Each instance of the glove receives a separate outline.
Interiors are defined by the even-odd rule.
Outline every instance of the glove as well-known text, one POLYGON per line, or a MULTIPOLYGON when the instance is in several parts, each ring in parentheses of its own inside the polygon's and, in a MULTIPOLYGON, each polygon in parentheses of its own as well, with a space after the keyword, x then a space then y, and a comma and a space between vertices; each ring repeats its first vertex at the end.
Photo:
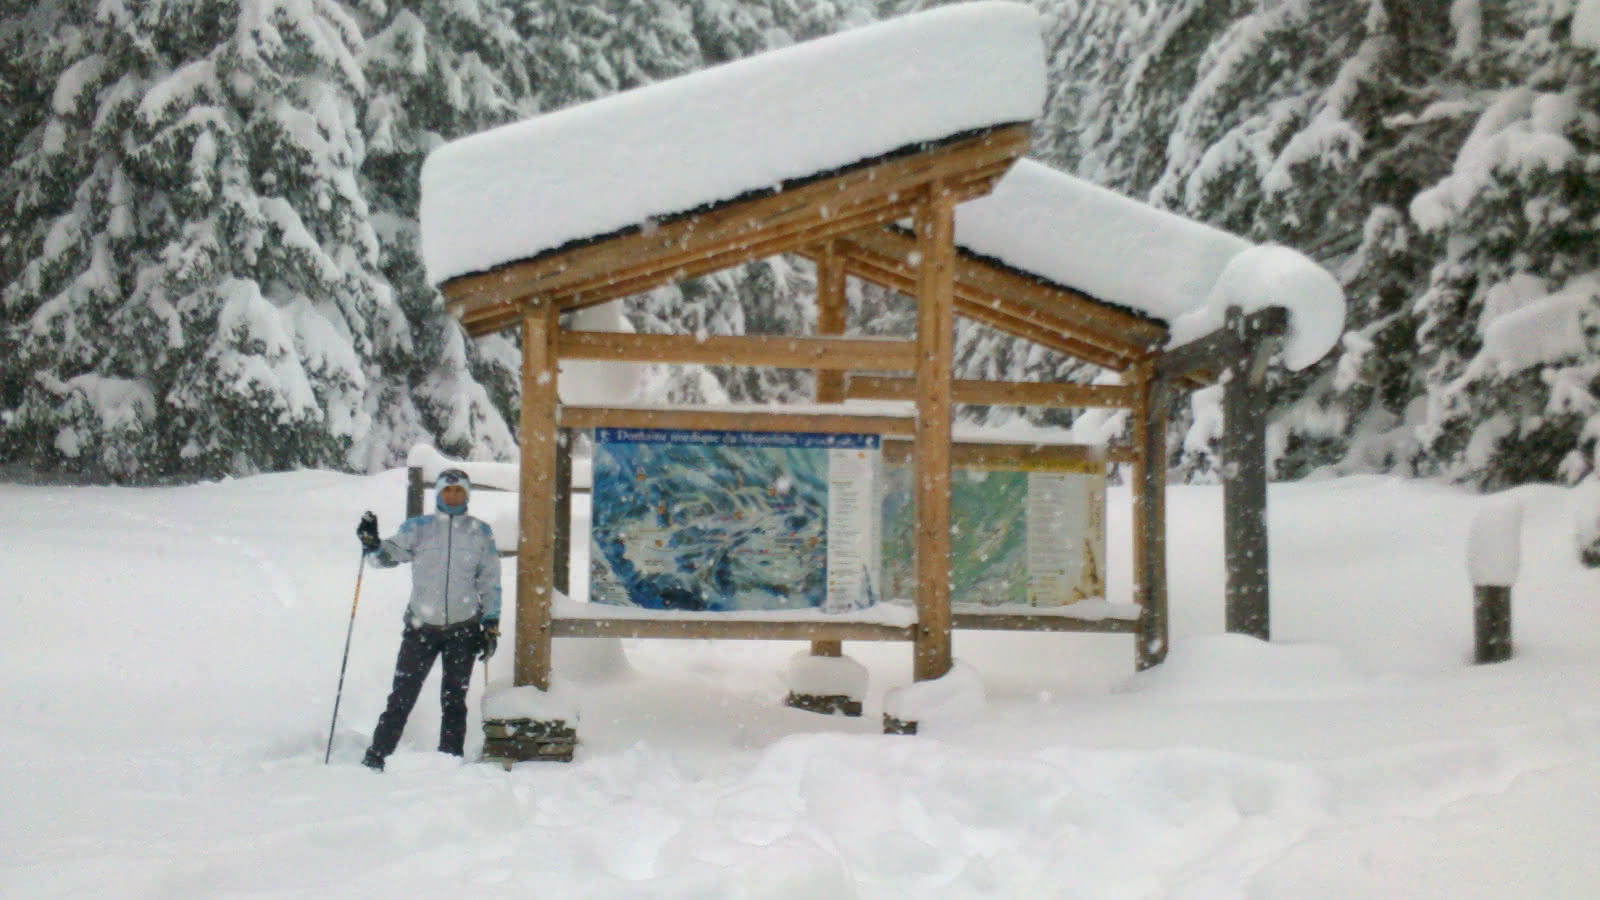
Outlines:
POLYGON ((484 620, 481 625, 480 636, 480 645, 479 660, 487 661, 493 655, 497 647, 499 633, 498 626, 498 620, 484 620))
POLYGON ((373 512, 367 511, 361 518, 356 530, 356 534, 365 552, 372 552, 378 550, 381 544, 378 532, 377 518, 373 512))

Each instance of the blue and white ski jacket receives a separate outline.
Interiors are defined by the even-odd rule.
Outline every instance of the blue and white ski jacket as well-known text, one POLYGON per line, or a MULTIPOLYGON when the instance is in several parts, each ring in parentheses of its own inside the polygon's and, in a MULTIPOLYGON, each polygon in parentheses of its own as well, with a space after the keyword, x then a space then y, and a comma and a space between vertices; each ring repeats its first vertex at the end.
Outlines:
POLYGON ((406 615, 408 625, 448 626, 477 618, 499 620, 501 608, 500 561, 490 526, 468 514, 452 515, 441 512, 407 519, 394 535, 369 554, 377 566, 388 569, 406 561, 413 564, 412 589, 406 615))

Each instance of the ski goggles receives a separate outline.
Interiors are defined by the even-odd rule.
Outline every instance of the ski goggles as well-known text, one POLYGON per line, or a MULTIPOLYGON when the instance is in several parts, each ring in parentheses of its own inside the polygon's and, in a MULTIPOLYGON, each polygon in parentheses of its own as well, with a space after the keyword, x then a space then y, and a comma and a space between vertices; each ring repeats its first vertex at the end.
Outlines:
POLYGON ((464 471, 457 469, 448 469, 438 475, 435 482, 435 490, 442 490, 449 486, 460 486, 466 489, 470 489, 470 480, 464 471))

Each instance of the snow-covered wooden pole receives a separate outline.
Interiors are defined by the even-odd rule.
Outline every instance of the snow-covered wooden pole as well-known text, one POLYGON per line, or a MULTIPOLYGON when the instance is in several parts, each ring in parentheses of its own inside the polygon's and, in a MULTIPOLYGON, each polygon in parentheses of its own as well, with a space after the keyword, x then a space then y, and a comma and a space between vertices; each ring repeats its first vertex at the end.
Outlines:
POLYGON ((1511 657, 1511 588, 1517 578, 1520 561, 1522 505, 1515 501, 1497 501, 1485 506, 1474 518, 1470 528, 1467 553, 1469 571, 1474 587, 1475 662, 1482 664, 1503 661, 1511 657))
MULTIPOLYGON (((845 260, 837 241, 829 241, 823 245, 822 251, 817 258, 817 335, 827 337, 840 337, 845 331, 847 308, 845 260)), ((831 404, 842 403, 845 398, 845 372, 838 370, 816 369, 814 373, 815 382, 814 399, 819 403, 831 404)), ((843 654, 842 641, 816 640, 811 643, 811 652, 818 656, 839 657, 843 654)))
POLYGON ((1266 407, 1262 389, 1266 365, 1288 329, 1288 309, 1272 305, 1245 315, 1236 305, 1226 309, 1224 327, 1166 353, 1156 363, 1156 373, 1174 381, 1198 373, 1223 373, 1224 432, 1222 438, 1226 586, 1225 617, 1228 632, 1249 634, 1266 641, 1270 636, 1267 523, 1266 407))
POLYGON ((514 683, 518 686, 531 685, 546 691, 550 686, 551 648, 551 620, 554 576, 553 529, 558 405, 557 384, 558 373, 556 339, 559 326, 558 310, 546 300, 527 303, 523 321, 522 399, 520 437, 519 531, 514 659, 514 683))
POLYGON ((935 180, 916 209, 917 294, 916 421, 913 467, 917 545, 916 552, 918 622, 915 645, 914 681, 942 678, 952 666, 950 564, 951 549, 950 516, 953 339, 954 203, 944 183, 935 180))
POLYGON ((1237 339, 1237 354, 1228 367, 1223 389, 1224 431, 1222 442, 1225 531, 1224 544, 1227 578, 1226 627, 1228 632, 1248 634, 1264 640, 1270 639, 1267 510, 1266 402, 1262 389, 1266 357, 1272 352, 1271 337, 1285 326, 1279 322, 1272 331, 1260 328, 1256 319, 1247 319, 1237 307, 1227 309, 1225 329, 1237 339))
POLYGON ((1167 383, 1147 369, 1136 374, 1138 401, 1133 413, 1133 433, 1136 452, 1133 467, 1134 596, 1141 609, 1139 631, 1136 640, 1136 666, 1140 671, 1155 666, 1165 659, 1168 646, 1165 507, 1166 471, 1166 423, 1167 383))

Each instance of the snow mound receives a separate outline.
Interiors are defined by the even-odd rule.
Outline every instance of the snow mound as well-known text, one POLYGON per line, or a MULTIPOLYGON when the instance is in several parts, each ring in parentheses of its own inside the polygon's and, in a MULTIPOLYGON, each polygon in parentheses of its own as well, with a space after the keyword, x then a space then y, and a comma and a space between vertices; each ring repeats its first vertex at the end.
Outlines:
POLYGON ((946 675, 937 679, 915 682, 909 686, 897 687, 885 692, 882 710, 888 715, 902 721, 918 723, 920 731, 931 725, 956 725, 970 722, 980 716, 986 704, 985 690, 980 676, 971 668, 957 660, 946 675))
POLYGON ((609 637, 574 640, 557 640, 552 643, 552 669, 576 684, 590 685, 613 683, 625 680, 635 672, 628 660, 620 638, 609 637))
POLYGON ((1237 701, 1275 700, 1347 694, 1364 679, 1337 648, 1323 645, 1270 643, 1236 633, 1189 638, 1173 643, 1165 663, 1129 678, 1118 690, 1166 700, 1237 701))
MULTIPOLYGON (((412 446, 407 455, 406 467, 422 469, 426 493, 430 498, 432 494, 432 485, 439 473, 447 469, 455 468, 465 471, 474 489, 488 487, 515 491, 519 482, 519 472, 517 462, 509 463, 459 460, 445 455, 430 444, 419 443, 412 446)), ((424 505, 431 510, 431 502, 424 505)))
POLYGON ((1190 311, 1210 290, 1229 261, 1253 245, 1242 238, 1149 205, 1030 160, 1019 160, 990 194, 957 207, 955 241, 961 247, 1105 301, 1125 306, 1168 321, 1190 311))
POLYGON ((1469 572, 1474 585, 1511 586, 1517 579, 1520 564, 1523 506, 1518 500, 1499 499, 1488 502, 1474 517, 1469 533, 1467 552, 1469 572))
POLYGON ((1202 305, 1173 323, 1173 346, 1199 338, 1222 326, 1226 309, 1234 305, 1247 314, 1271 306, 1283 306, 1289 310, 1289 326, 1280 355, 1285 366, 1298 372, 1321 359, 1340 340, 1346 313, 1346 300, 1342 287, 1327 270, 1295 250, 1277 245, 1250 247, 1228 261, 1202 305))
POLYGON ((530 719, 538 721, 563 721, 574 724, 579 721, 577 695, 571 688, 559 681, 553 681, 549 692, 530 685, 511 687, 493 687, 486 691, 482 704, 482 716, 486 719, 530 719))
POLYGON ((813 655, 807 651, 799 651, 791 658, 785 678, 792 693, 813 696, 846 696, 855 700, 864 700, 868 683, 868 671, 862 664, 848 657, 829 657, 813 655))
POLYGON ((1041 113, 1045 96, 1045 67, 1039 15, 1019 2, 966 3, 895 19, 763 54, 484 132, 443 145, 428 156, 421 173, 421 242, 428 279, 434 284, 595 236, 609 233, 886 154, 898 149, 994 125, 1032 120, 1041 113))

